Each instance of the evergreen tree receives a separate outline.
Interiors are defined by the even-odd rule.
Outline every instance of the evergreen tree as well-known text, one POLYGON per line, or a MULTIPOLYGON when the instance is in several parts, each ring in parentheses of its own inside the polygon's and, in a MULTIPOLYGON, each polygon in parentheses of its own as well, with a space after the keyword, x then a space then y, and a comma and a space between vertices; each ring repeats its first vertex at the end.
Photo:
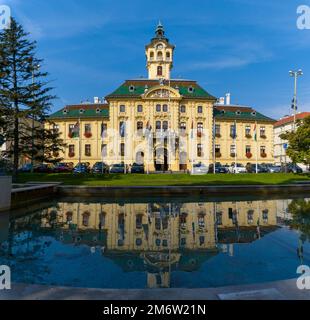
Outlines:
POLYGON ((12 18, 10 28, 3 30, 0 34, 0 97, 2 118, 5 118, 4 133, 5 140, 9 142, 10 147, 6 154, 13 159, 13 175, 17 174, 19 163, 19 158, 23 156, 28 158, 32 161, 37 160, 49 162, 52 161, 45 149, 50 150, 51 148, 59 151, 64 145, 59 137, 59 133, 51 129, 43 128, 43 124, 49 111, 55 96, 50 93, 52 89, 45 80, 49 73, 41 71, 40 65, 44 61, 35 57, 36 43, 28 39, 29 34, 24 31, 21 25, 12 18))

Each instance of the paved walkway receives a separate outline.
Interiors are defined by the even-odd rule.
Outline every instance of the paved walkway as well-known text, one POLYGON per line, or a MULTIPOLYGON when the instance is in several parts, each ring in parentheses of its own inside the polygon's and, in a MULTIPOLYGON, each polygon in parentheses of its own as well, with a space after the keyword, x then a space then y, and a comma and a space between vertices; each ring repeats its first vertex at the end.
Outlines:
POLYGON ((183 300, 187 299, 194 300, 253 300, 285 300, 289 299, 310 300, 310 290, 298 290, 296 286, 296 279, 250 285, 234 286, 214 288, 208 288, 186 289, 181 288, 161 289, 94 289, 82 288, 56 287, 40 285, 16 284, 12 284, 12 290, 0 290, 0 300, 17 299, 52 300, 62 299, 95 300, 131 300, 135 299, 142 300, 183 300))

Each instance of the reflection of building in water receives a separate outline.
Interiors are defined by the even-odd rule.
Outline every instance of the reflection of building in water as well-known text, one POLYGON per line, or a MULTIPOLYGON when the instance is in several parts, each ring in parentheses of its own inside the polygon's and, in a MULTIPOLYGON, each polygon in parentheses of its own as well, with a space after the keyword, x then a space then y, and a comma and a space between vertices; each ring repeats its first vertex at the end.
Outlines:
POLYGON ((55 206, 45 209, 29 223, 29 217, 16 219, 14 228, 21 230, 26 224, 38 234, 50 234, 64 243, 83 244, 89 245, 94 250, 98 249, 126 272, 135 271, 143 271, 147 273, 147 279, 148 287, 169 287, 171 271, 177 270, 190 272, 198 269, 207 260, 212 258, 220 251, 230 255, 234 254, 233 243, 244 242, 251 242, 274 230, 277 222, 276 201, 239 202, 165 203, 127 203, 123 204, 111 203, 81 203, 59 202, 55 206))

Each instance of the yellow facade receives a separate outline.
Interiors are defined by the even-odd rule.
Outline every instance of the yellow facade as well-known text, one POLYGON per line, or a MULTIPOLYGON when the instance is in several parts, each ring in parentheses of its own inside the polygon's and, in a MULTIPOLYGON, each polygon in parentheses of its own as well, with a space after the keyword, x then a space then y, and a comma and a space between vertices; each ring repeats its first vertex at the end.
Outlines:
POLYGON ((95 162, 102 161, 108 164, 123 162, 128 165, 137 162, 143 162, 147 171, 170 171, 191 170, 194 164, 201 162, 207 166, 215 161, 224 164, 230 164, 236 161, 243 164, 254 163, 273 162, 273 120, 260 114, 251 108, 220 103, 194 80, 171 79, 170 74, 173 64, 174 47, 165 36, 162 25, 158 25, 155 36, 147 46, 145 50, 147 62, 148 78, 127 80, 118 88, 106 97, 104 103, 97 102, 74 105, 69 105, 50 116, 67 145, 65 152, 61 155, 67 163, 89 162, 92 166, 95 162), (70 131, 78 123, 80 130, 79 138, 71 138, 70 131), (231 126, 236 123, 237 139, 231 137, 231 126), (233 145, 236 145, 237 156, 231 156, 233 145), (106 133, 102 136, 102 124, 106 125, 106 133), (256 127, 257 142, 254 139, 254 127, 256 127), (220 134, 212 134, 217 131, 220 124, 220 134))

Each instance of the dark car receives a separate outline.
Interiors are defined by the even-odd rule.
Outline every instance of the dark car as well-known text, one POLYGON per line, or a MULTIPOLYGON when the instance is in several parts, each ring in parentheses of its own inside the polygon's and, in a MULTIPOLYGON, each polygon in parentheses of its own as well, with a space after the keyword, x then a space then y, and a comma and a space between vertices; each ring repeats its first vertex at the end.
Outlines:
POLYGON ((93 165, 92 169, 92 173, 107 173, 109 172, 109 168, 107 164, 103 162, 97 162, 93 165))
POLYGON ((32 166, 32 164, 30 163, 26 163, 28 164, 25 164, 18 169, 18 172, 24 173, 27 172, 31 172, 32 166))
POLYGON ((127 168, 126 170, 125 167, 124 163, 120 163, 118 164, 113 164, 110 168, 109 172, 112 173, 123 173, 127 172, 127 168))
POLYGON ((215 170, 213 170, 213 164, 210 164, 209 167, 208 173, 223 173, 221 174, 229 173, 229 171, 228 167, 225 166, 218 162, 216 162, 215 165, 215 170))
POLYGON ((68 172, 72 172, 73 168, 67 163, 60 163, 56 164, 53 171, 57 173, 68 172))
POLYGON ((74 173, 88 173, 89 171, 89 167, 87 163, 81 163, 79 164, 78 164, 74 167, 73 172, 74 173))
POLYGON ((285 163, 282 167, 282 172, 299 174, 300 173, 304 172, 303 171, 297 164, 292 163, 288 163, 288 164, 285 165, 285 163))
MULTIPOLYGON (((262 165, 258 164, 257 165, 257 173, 267 173, 269 172, 268 168, 262 165)), ((251 164, 250 171, 252 173, 256 173, 256 164, 251 164)))
POLYGON ((41 165, 34 166, 33 171, 33 172, 38 173, 49 173, 53 172, 53 166, 50 164, 39 164, 41 165))
POLYGON ((133 163, 131 167, 131 171, 129 172, 134 173, 143 173, 145 172, 144 167, 144 165, 143 164, 133 163))

